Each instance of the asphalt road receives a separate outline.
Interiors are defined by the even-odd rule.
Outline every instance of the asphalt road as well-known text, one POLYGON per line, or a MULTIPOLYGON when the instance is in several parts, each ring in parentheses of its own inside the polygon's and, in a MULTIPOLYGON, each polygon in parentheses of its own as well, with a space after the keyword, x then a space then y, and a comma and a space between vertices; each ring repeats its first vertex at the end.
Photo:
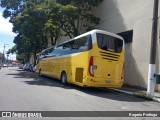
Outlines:
POLYGON ((138 98, 131 96, 126 95, 109 90, 103 90, 95 88, 85 88, 72 85, 67 86, 63 86, 60 81, 49 78, 37 76, 35 73, 24 71, 18 68, 15 67, 11 68, 2 68, 0 71, 0 111, 160 111, 160 104, 156 102, 153 102, 138 98))

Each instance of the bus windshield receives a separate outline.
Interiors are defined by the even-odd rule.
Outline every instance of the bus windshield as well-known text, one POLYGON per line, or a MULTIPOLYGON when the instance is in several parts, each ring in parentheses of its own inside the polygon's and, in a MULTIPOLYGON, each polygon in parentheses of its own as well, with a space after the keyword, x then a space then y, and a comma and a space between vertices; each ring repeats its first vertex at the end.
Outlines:
POLYGON ((99 48, 104 50, 107 51, 118 53, 121 53, 122 52, 123 42, 122 40, 115 37, 111 36, 105 34, 97 33, 97 38, 98 46, 99 48))

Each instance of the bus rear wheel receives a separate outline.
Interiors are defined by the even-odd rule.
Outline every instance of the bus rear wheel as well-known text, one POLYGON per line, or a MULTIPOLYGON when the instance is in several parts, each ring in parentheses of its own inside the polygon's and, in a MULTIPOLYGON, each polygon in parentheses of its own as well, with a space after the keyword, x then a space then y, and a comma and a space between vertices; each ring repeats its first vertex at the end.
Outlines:
POLYGON ((62 72, 61 77, 61 81, 63 85, 67 85, 67 77, 66 72, 62 72))

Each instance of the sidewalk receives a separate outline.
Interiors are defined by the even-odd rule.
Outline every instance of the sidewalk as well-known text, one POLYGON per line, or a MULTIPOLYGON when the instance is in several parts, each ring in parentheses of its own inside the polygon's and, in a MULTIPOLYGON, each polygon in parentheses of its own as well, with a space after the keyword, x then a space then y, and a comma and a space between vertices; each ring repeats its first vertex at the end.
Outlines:
POLYGON ((154 97, 152 98, 148 97, 146 93, 146 90, 141 89, 139 88, 127 86, 123 86, 123 87, 119 89, 111 88, 109 88, 117 92, 121 92, 121 93, 134 96, 146 99, 151 100, 158 102, 160 102, 160 92, 156 92, 154 93, 154 97))

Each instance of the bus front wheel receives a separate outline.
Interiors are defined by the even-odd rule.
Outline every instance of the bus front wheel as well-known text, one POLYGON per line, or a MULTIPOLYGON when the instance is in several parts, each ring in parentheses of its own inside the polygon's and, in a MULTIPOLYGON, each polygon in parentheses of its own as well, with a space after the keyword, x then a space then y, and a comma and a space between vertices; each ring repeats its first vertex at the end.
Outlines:
POLYGON ((67 85, 67 77, 66 72, 63 71, 61 75, 61 80, 62 84, 67 85))
POLYGON ((42 75, 41 68, 39 71, 39 75, 41 78, 42 75))

